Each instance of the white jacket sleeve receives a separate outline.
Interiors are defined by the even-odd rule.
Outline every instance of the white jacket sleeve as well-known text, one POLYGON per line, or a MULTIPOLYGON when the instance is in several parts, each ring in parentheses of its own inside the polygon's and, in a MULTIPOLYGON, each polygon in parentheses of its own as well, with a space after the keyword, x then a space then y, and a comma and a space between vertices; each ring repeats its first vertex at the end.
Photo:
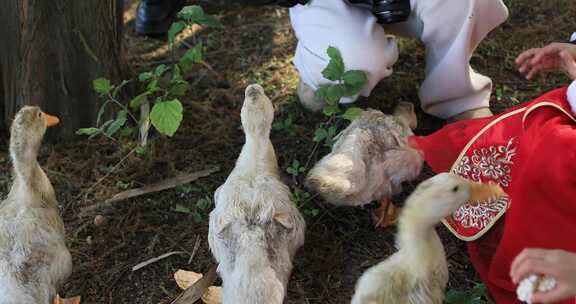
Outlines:
POLYGON ((567 98, 571 107, 573 113, 576 115, 576 80, 574 80, 568 88, 567 94, 567 98))

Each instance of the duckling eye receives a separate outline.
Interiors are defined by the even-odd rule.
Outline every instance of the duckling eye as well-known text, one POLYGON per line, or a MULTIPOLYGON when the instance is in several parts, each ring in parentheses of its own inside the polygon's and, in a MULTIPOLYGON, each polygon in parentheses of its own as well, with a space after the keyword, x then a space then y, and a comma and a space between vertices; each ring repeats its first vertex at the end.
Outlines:
POLYGON ((454 192, 454 193, 459 191, 459 186, 455 186, 454 188, 453 186, 452 192, 454 192))
POLYGON ((42 113, 40 110, 37 115, 39 119, 40 118, 42 117, 42 113))

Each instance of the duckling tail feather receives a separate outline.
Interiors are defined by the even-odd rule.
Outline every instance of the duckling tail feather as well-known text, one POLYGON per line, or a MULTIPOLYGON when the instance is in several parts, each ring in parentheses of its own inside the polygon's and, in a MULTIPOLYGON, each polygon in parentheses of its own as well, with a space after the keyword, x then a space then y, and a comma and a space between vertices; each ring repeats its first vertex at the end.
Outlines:
POLYGON ((259 227, 244 232, 239 239, 238 254, 235 260, 234 269, 229 277, 224 283, 224 304, 282 304, 285 294, 285 287, 270 263, 264 230, 259 227))

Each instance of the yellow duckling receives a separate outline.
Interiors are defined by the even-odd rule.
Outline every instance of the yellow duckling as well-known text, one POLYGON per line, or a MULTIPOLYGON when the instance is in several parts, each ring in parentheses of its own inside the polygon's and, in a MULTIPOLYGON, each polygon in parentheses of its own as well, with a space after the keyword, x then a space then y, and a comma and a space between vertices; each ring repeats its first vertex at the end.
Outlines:
POLYGON ((37 107, 25 106, 16 115, 11 127, 10 154, 14 169, 14 181, 6 199, 0 203, 0 304, 52 304, 56 297, 57 291, 70 275, 72 267, 71 256, 65 244, 65 234, 63 222, 59 214, 57 201, 54 190, 47 176, 38 163, 37 154, 47 127, 57 124, 59 119, 44 113, 37 107))
POLYGON ((444 299, 444 292, 448 279, 448 268, 443 245, 434 228, 441 220, 454 212, 459 207, 468 201, 482 201, 500 196, 504 193, 499 186, 476 183, 468 181, 454 174, 444 173, 435 176, 420 184, 412 195, 408 198, 399 219, 399 231, 396 239, 400 250, 384 261, 369 269, 363 274, 358 283, 351 304, 442 304, 444 299))

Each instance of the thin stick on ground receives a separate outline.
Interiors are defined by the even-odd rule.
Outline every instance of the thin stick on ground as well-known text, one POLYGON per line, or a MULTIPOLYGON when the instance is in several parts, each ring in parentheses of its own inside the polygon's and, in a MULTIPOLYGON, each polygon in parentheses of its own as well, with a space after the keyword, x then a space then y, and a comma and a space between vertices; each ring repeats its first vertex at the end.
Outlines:
POLYGON ((145 267, 151 264, 171 256, 177 254, 188 254, 187 252, 181 251, 174 251, 163 254, 157 257, 155 257, 140 263, 132 267, 132 272, 136 271, 145 267))
POLYGON ((103 202, 92 205, 81 209, 80 215, 83 215, 87 213, 112 204, 112 203, 125 200, 147 194, 157 192, 176 187, 180 185, 189 183, 203 177, 208 176, 215 172, 219 171, 219 167, 214 167, 212 168, 192 173, 182 175, 153 184, 142 187, 121 192, 103 202))
POLYGON ((188 264, 190 264, 193 260, 196 254, 198 249, 199 249, 200 243, 200 237, 198 234, 196 237, 194 246, 192 252, 188 261, 188 264))
MULTIPOLYGON (((109 172, 88 188, 84 193, 84 198, 85 200, 87 196, 94 188, 95 187, 101 183, 107 178, 114 172, 115 172, 118 167, 131 155, 136 151, 137 147, 135 148, 134 148, 128 153, 119 161, 117 162, 109 172)), ((81 193, 78 198, 82 195, 81 193)))

